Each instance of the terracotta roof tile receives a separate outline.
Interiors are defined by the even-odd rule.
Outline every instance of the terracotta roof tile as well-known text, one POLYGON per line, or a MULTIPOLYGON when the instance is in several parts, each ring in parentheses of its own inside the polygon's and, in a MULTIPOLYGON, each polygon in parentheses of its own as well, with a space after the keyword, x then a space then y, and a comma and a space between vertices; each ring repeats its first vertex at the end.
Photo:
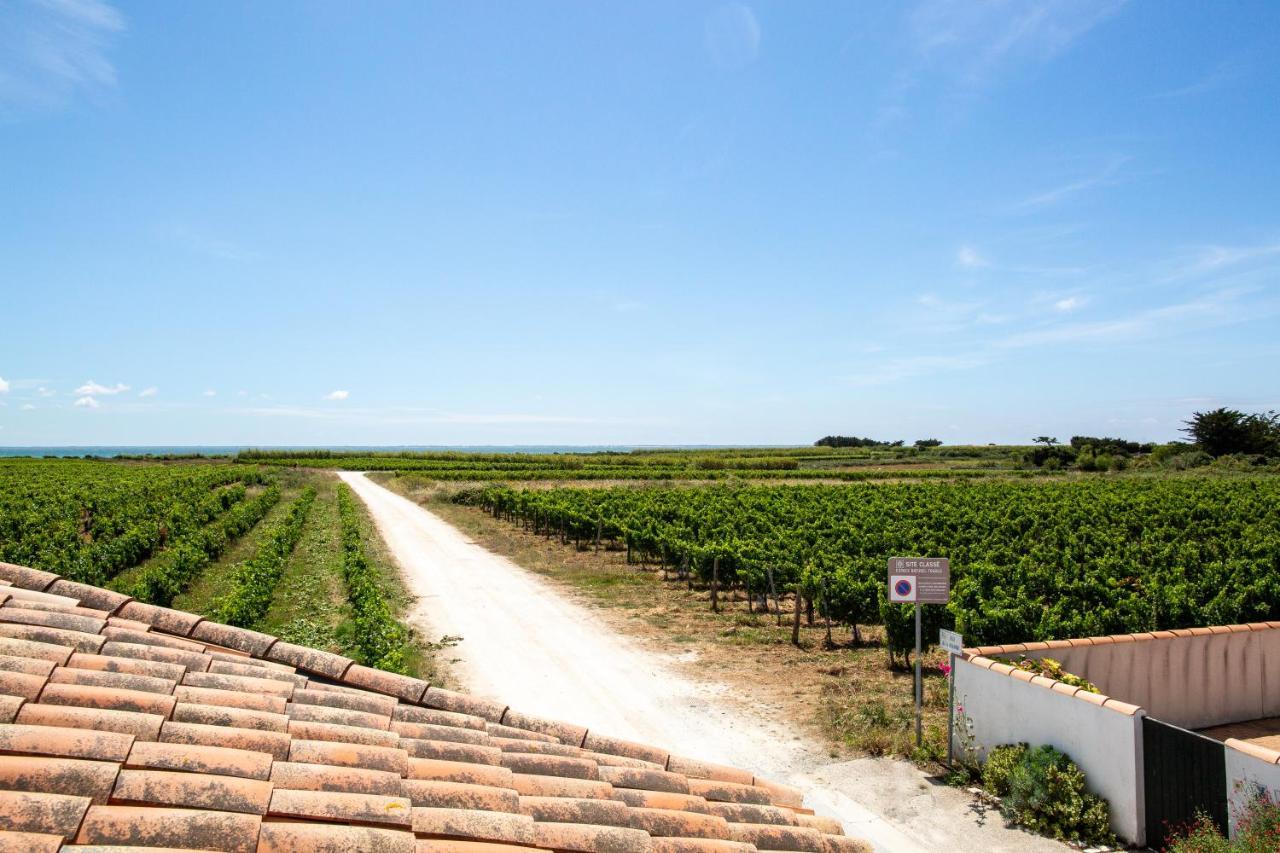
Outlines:
POLYGON ((631 823, 631 810, 624 802, 598 799, 557 797, 538 797, 520 796, 519 801, 519 811, 540 822, 554 822, 629 827, 631 823))
POLYGON ((55 609, 70 610, 80 604, 76 599, 13 586, 5 589, 6 602, 18 601, 32 603, 45 604, 55 609))
POLYGON ((10 602, 0 607, 0 622, 34 625, 95 634, 99 633, 106 625, 106 620, 88 616, 78 615, 73 612, 57 610, 28 609, 10 602))
MULTIPOLYGON (((678 756, 652 746, 589 732, 582 726, 513 711, 504 705, 354 664, 348 659, 118 596, 61 584, 68 597, 22 590, 17 604, 0 601, 0 690, 13 687, 18 695, 0 697, 0 787, 33 788, 35 794, 88 796, 72 833, 87 849, 235 849, 273 851, 417 850, 421 853, 516 853, 536 846, 561 850, 680 853, 750 853, 751 844, 727 839, 735 832, 758 832, 768 843, 829 853, 853 853, 858 843, 835 834, 841 827, 802 808, 796 789, 756 779, 750 772, 678 756)), ((15 570, 12 576, 43 589, 57 579, 15 570)))
POLYGON ((178 701, 172 712, 172 719, 177 722, 234 727, 266 731, 287 732, 288 717, 282 714, 219 706, 215 706, 178 701))
POLYGON ((173 696, 140 690, 72 683, 51 683, 42 690, 40 701, 47 705, 62 705, 107 710, 124 711, 168 717, 176 702, 173 696))
POLYGON ((214 746, 268 753, 278 760, 287 760, 291 746, 291 739, 287 733, 224 726, 166 721, 162 727, 159 740, 166 743, 214 746))
POLYGON ((60 578, 44 590, 50 593, 78 599, 83 606, 97 609, 113 614, 124 605, 133 599, 130 596, 111 590, 60 578))
POLYGON ((98 652, 106 642, 106 638, 98 634, 36 625, 10 623, 0 623, 0 637, 4 637, 68 647, 75 651, 88 652, 98 652))
POLYGON ((753 844, 759 849, 774 851, 805 851, 805 853, 826 853, 822 834, 816 830, 802 827, 762 826, 755 824, 729 823, 729 831, 733 840, 753 844))
POLYGON ((62 705, 28 703, 21 708, 15 720, 17 724, 87 729, 132 735, 139 740, 156 740, 165 717, 160 715, 122 710, 62 705))
POLYGON ((52 757, 2 755, 0 759, 0 790, 39 792, 88 797, 94 804, 106 804, 120 767, 114 762, 52 757))
POLYGON ((328 764, 347 767, 360 767, 390 771, 404 777, 408 769, 408 756, 403 749, 335 742, 300 740, 291 740, 288 760, 292 762, 328 764))
POLYGON ((296 739, 352 743, 370 746, 401 747, 400 736, 394 732, 371 728, 289 719, 288 731, 292 737, 296 739))
POLYGON ((165 806, 239 812, 260 815, 265 814, 273 787, 270 782, 234 776, 157 770, 123 769, 119 773, 111 798, 114 804, 165 806))
POLYGON ((65 665, 71 668, 147 676, 177 683, 186 671, 184 667, 178 664, 142 659, 76 652, 72 654, 65 665))
MULTIPOLYGON (((692 789, 692 780, 679 774, 657 771, 610 767, 600 767, 598 771, 600 779, 620 788, 635 788, 645 790, 684 794, 702 794, 692 789)), ((728 786, 732 783, 713 783, 717 785, 728 786)))
POLYGON ((712 802, 707 804, 707 810, 711 813, 719 816, 732 823, 746 823, 767 825, 800 826, 799 816, 789 809, 771 805, 757 805, 753 804, 712 802))
POLYGON ((47 681, 46 676, 14 671, 0 670, 0 694, 21 697, 29 701, 35 701, 44 688, 47 681))
POLYGON ((561 823, 535 823, 534 836, 538 846, 557 850, 580 851, 599 851, 606 850, 612 853, 647 853, 650 849, 649 834, 640 830, 614 827, 561 823))
POLYGON ((199 623, 186 635, 192 639, 236 650, 257 657, 262 657, 276 641, 276 637, 247 629, 205 620, 199 623))
POLYGON ((509 768, 466 762, 419 758, 410 758, 407 778, 460 782, 509 788, 513 788, 513 775, 509 768))
POLYGON ((59 727, 18 723, 0 727, 0 754, 25 755, 48 755, 120 762, 127 756, 134 741, 133 735, 75 727, 59 727))
POLYGON ((445 781, 413 779, 402 779, 400 795, 411 800, 414 806, 510 812, 515 813, 520 811, 520 797, 513 789, 483 785, 445 781))
POLYGON ((400 705, 393 697, 370 694, 354 694, 312 689, 294 690, 291 699, 292 703, 315 705, 364 712, 389 717, 401 707, 417 710, 426 710, 400 705))
POLYGON ((716 804, 710 803, 700 796, 622 788, 613 789, 612 797, 633 807, 670 809, 705 814, 720 814, 712 809, 716 804))
POLYGON ((837 836, 824 834, 822 837, 824 853, 873 853, 873 849, 870 844, 862 840, 845 836, 837 836))
POLYGON ((50 673, 49 681, 56 684, 71 684, 85 686, 118 688, 164 695, 171 695, 177 682, 166 678, 96 669, 89 669, 73 666, 71 667, 59 667, 50 673))
POLYGON ((529 845, 535 843, 534 821, 526 815, 496 812, 441 808, 413 807, 412 812, 412 825, 414 833, 430 837, 467 839, 505 842, 529 845))
POLYGON ((190 671, 203 671, 207 669, 211 661, 207 655, 174 649, 128 642, 108 641, 98 650, 103 655, 176 664, 180 665, 190 671))
POLYGON ((25 700, 21 697, 8 695, 0 695, 0 723, 12 723, 25 700))
POLYGON ((339 821, 349 823, 375 823, 406 827, 411 826, 411 804, 407 798, 357 793, 276 789, 271 796, 269 814, 276 816, 339 821))
POLYGON ((262 822, 257 853, 350 853, 354 851, 377 851, 381 853, 415 853, 415 838, 411 832, 395 829, 285 821, 268 819, 262 822))
POLYGON ((270 779, 277 789, 359 793, 386 796, 402 796, 401 789, 402 778, 399 774, 389 771, 329 765, 278 761, 271 766, 270 779))
POLYGON ((281 696, 193 686, 184 684, 174 687, 172 694, 179 702, 190 704, 203 704, 265 712, 278 715, 285 712, 287 705, 286 700, 281 696))
POLYGON ((652 836, 707 838, 729 840, 728 822, 722 817, 708 814, 701 814, 663 809, 631 808, 630 813, 631 828, 643 830, 652 836))
POLYGON ((446 690, 430 686, 420 701, 422 705, 432 708, 480 717, 490 722, 500 723, 507 709, 506 705, 461 693, 446 690))
POLYGON ((116 615, 149 624, 155 629, 179 636, 187 636, 203 618, 195 614, 141 602, 134 600, 125 604, 117 611, 116 615))
POLYGON ((761 805, 773 804, 769 791, 761 787, 705 780, 688 779, 689 793, 699 795, 712 802, 728 802, 761 805))
POLYGON ((461 761, 479 764, 502 765, 502 750, 493 747, 458 743, 454 742, 430 740, 401 737, 400 744, 412 757, 437 759, 451 761, 461 761))
POLYGON ((511 787, 523 796, 563 797, 599 799, 611 799, 614 791, 610 783, 604 782, 528 774, 512 774, 511 787))
POLYGON ((386 731, 390 723, 390 716, 313 704, 301 704, 289 703, 285 712, 291 719, 304 722, 316 722, 355 727, 370 728, 386 731))
POLYGON ((304 647, 282 641, 274 643, 264 657, 269 660, 293 666, 300 670, 321 675, 334 679, 341 679, 346 671, 353 663, 350 659, 330 653, 304 647))
MULTIPOLYGON (((594 761, 556 756, 503 752, 501 759, 502 765, 517 773, 566 777, 589 780, 601 779, 601 771, 612 768, 601 768, 594 761)), ((651 772, 649 771, 630 771, 634 772, 651 772)))
POLYGON ((0 853, 56 853, 63 848, 63 837, 55 834, 22 832, 0 829, 0 853))
POLYGON ((731 767, 673 755, 669 757, 666 769, 671 772, 683 774, 690 777, 748 785, 753 783, 754 779, 752 774, 746 771, 731 767))
POLYGON ((0 577, 18 587, 29 590, 42 591, 60 579, 60 576, 54 573, 0 561, 0 577))
POLYGON ((483 717, 467 714, 409 705, 400 703, 393 710, 392 717, 394 721, 412 722, 430 724, 452 726, 486 731, 486 721, 483 717))
POLYGON ((124 763, 125 768, 182 771, 194 773, 241 777, 249 779, 267 780, 273 772, 273 759, 270 753, 233 748, 205 745, 139 741, 133 744, 124 763))
POLYGON ((418 702, 429 687, 426 681, 376 669, 355 663, 343 674, 343 680, 348 684, 402 699, 409 702, 418 702))
POLYGON ((38 642, 8 637, 0 637, 0 654, 17 657, 36 658, 49 661, 59 665, 64 664, 72 656, 73 650, 61 645, 38 642))
POLYGON ((4 816, 5 828, 13 831, 42 833, 58 835, 68 840, 74 838, 84 816, 91 803, 90 797, 54 793, 0 790, 0 815, 4 816))
POLYGON ((574 746, 582 746, 588 732, 586 727, 560 721, 524 714, 509 708, 498 722, 503 725, 548 735, 558 740, 562 743, 574 746))
MULTIPOLYGON (((438 740, 479 745, 491 745, 503 748, 500 738, 492 738, 485 732, 472 729, 453 726, 399 721, 390 722, 391 730, 405 737, 430 740, 438 740)), ((553 745, 566 749, 573 749, 559 744, 553 745)), ((533 741, 520 741, 520 743, 538 743, 533 741)), ((549 747, 554 744, 544 744, 549 747)))
POLYGON ((830 817, 813 815, 798 815, 800 825, 820 831, 825 835, 844 835, 843 827, 840 822, 830 817))
POLYGON ((252 853, 256 849, 261 818, 253 815, 221 811, 127 806, 91 806, 76 837, 76 843, 150 847, 171 847, 227 851, 231 853, 252 853))

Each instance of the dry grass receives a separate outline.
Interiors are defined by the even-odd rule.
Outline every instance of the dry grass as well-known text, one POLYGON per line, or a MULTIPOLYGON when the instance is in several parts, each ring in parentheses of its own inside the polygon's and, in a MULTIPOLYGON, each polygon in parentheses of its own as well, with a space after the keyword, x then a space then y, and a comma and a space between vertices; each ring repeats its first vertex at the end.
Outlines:
POLYGON ((938 667, 945 659, 938 652, 926 658, 925 749, 917 754, 914 743, 912 674, 889 668, 879 628, 863 627, 860 644, 853 643, 849 626, 832 626, 834 649, 826 646, 826 629, 819 618, 812 627, 802 622, 799 647, 791 645, 792 598, 782 598, 782 614, 751 612, 743 594, 721 593, 721 613, 711 612, 708 591, 674 579, 664 580, 661 572, 627 565, 624 550, 582 549, 531 533, 474 508, 451 503, 448 499, 460 487, 381 475, 374 478, 418 501, 486 547, 555 582, 594 607, 614 629, 638 639, 654 651, 682 662, 690 677, 722 682, 828 744, 833 757, 857 755, 908 755, 925 761, 945 753, 946 682, 938 667))

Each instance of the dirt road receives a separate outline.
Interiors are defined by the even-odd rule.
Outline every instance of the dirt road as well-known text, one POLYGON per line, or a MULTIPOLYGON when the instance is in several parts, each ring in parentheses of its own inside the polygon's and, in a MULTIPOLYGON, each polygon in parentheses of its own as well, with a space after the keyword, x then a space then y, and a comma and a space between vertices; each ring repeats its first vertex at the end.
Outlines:
POLYGON ((842 821, 848 833, 871 841, 878 851, 900 853, 1030 851, 1063 851, 1063 846, 1004 828, 998 814, 981 815, 964 793, 933 783, 908 763, 873 759, 832 762, 819 745, 802 740, 781 720, 771 720, 751 706, 750 697, 735 698, 722 684, 691 681, 672 672, 670 662, 604 627, 588 607, 575 602, 541 578, 484 549, 427 510, 356 473, 339 474, 364 501, 419 603, 410 617, 428 637, 461 636, 454 672, 468 691, 500 700, 524 712, 572 721, 610 735, 651 743, 683 755, 739 766, 804 789, 808 806, 842 821))

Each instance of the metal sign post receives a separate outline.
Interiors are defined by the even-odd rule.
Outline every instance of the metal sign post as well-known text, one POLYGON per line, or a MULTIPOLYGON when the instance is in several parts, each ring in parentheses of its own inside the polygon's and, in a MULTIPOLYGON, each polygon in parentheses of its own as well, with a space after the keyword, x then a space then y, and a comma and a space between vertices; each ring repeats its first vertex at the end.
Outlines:
POLYGON ((950 581, 949 558, 906 558, 896 557, 888 559, 888 601, 896 603, 913 603, 915 620, 915 723, 917 748, 922 746, 922 641, 921 604, 945 604, 949 601, 950 581))
POLYGON ((947 763, 948 767, 953 766, 954 755, 953 751, 955 712, 955 656, 962 653, 963 647, 963 639, 960 634, 946 629, 940 629, 939 646, 948 653, 948 726, 947 763))

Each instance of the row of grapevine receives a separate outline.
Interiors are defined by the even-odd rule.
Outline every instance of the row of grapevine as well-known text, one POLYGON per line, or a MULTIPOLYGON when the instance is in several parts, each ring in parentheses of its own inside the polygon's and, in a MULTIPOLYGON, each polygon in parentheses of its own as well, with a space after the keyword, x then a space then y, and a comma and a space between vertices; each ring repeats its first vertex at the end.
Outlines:
POLYGON ((270 477, 257 467, 234 465, 140 465, 81 460, 37 460, 15 459, 0 461, 0 560, 41 567, 75 580, 100 585, 209 522, 244 497, 246 486, 264 483, 270 477))
POLYGON ((849 624, 885 624, 893 646, 910 644, 909 608, 885 602, 886 558, 901 555, 947 556, 953 565, 953 597, 947 608, 927 608, 929 637, 941 626, 957 628, 973 642, 1013 642, 1280 618, 1280 478, 1120 479, 1054 482, 972 482, 821 486, 711 486, 696 488, 569 488, 516 490, 499 485, 459 496, 542 533, 553 529, 566 539, 593 541, 597 536, 624 544, 635 557, 687 572, 695 577, 764 592, 771 572, 777 587, 818 600, 825 611, 849 624))
POLYGON ((167 606, 233 541, 254 527, 280 499, 279 485, 272 484, 256 496, 234 505, 215 521, 173 542, 153 560, 131 576, 114 579, 108 586, 145 602, 167 606))
POLYGON ((210 617, 224 623, 244 627, 252 627, 266 614, 289 557, 301 537, 302 529, 316 499, 316 490, 309 486, 288 507, 285 515, 264 533, 254 557, 236 566, 228 581, 230 588, 215 601, 210 617))
POLYGON ((395 619, 385 593, 378 570, 370 562, 365 552, 360 510, 349 487, 342 483, 337 490, 343 552, 342 572, 348 592, 355 656, 365 665, 394 672, 407 673, 408 662, 405 657, 410 638, 407 628, 395 619))

